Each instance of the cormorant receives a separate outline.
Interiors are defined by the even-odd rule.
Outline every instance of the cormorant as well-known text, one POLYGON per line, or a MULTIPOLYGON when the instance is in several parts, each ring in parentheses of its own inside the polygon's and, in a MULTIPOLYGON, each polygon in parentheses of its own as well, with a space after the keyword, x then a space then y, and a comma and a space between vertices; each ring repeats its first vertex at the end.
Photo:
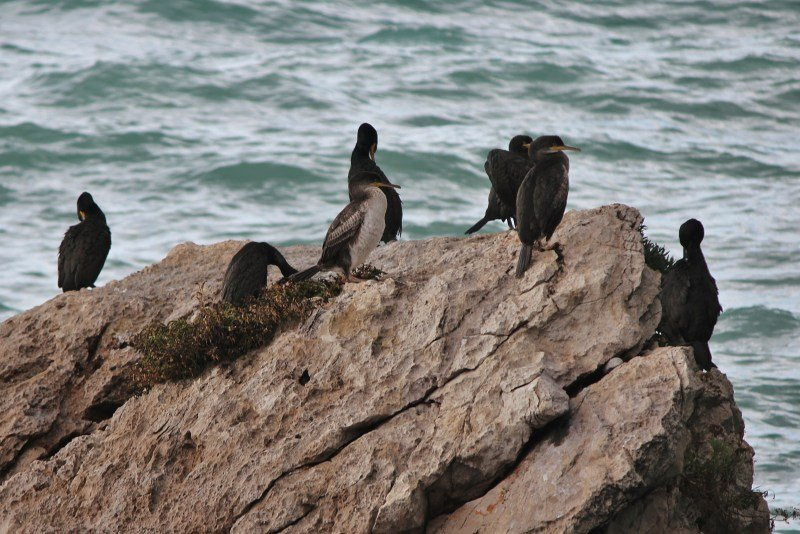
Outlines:
MULTIPOLYGON (((506 214, 510 214, 508 222, 510 228, 514 227, 513 222, 516 222, 516 196, 520 185, 533 164, 528 155, 528 150, 532 142, 532 137, 525 135, 517 135, 510 140, 508 150, 494 149, 489 152, 484 167, 485 171, 492 185, 493 190, 499 204, 499 209, 493 209, 493 213, 498 213, 501 217, 506 214)), ((491 207, 492 199, 490 190, 489 205, 486 212, 488 216, 491 207)), ((480 221, 466 232, 470 233, 480 228, 475 228, 480 221)))
POLYGON ((268 265, 277 265, 284 277, 288 276, 297 272, 285 259, 281 253, 273 246, 265 242, 248 242, 232 258, 227 268, 222 287, 222 300, 226 301, 235 305, 241 305, 248 297, 257 296, 266 285, 268 265))
POLYGON ((566 206, 569 187, 569 159, 563 151, 567 150, 580 151, 580 149, 565 145, 559 136, 541 136, 534 141, 529 148, 529 156, 535 165, 527 173, 518 191, 516 201, 517 231, 522 244, 516 270, 516 276, 521 277, 527 268, 533 245, 539 248, 543 247, 541 240, 549 240, 563 217, 566 206))
MULTIPOLYGON (((352 187, 353 180, 363 173, 370 173, 375 181, 390 184, 389 180, 374 160, 378 142, 377 132, 373 126, 367 123, 362 123, 359 128, 357 135, 357 141, 351 155, 351 164, 348 175, 348 183, 351 201, 354 201, 354 191, 352 187)), ((402 203, 397 191, 391 187, 383 188, 387 203, 384 229, 380 240, 386 243, 398 239, 402 232, 402 203)))
POLYGON ((513 216, 513 211, 504 204, 500 202, 493 187, 490 188, 487 206, 484 217, 466 231, 465 234, 472 234, 479 230, 488 222, 499 219, 507 223, 510 229, 514 227, 512 222, 513 216))
POLYGON ((321 271, 335 271, 347 281, 361 281, 351 277, 351 270, 363 264, 369 255, 377 246, 384 234, 387 199, 380 189, 387 188, 399 188, 399 186, 380 180, 369 171, 351 177, 350 186, 351 202, 339 213, 330 226, 325 238, 321 257, 317 265, 290 276, 287 280, 298 281, 307 279, 321 271))
POLYGON ((58 287, 62 288, 64 292, 80 290, 85 287, 93 287, 103 267, 111 245, 111 234, 104 214, 88 192, 82 192, 77 201, 77 212, 80 223, 72 226, 66 232, 59 248, 58 265, 58 287))
POLYGON ((679 230, 679 239, 683 249, 683 258, 677 261, 664 275, 660 297, 662 308, 662 318, 659 328, 673 345, 689 344, 693 347, 695 359, 701 368, 707 370, 714 366, 708 344, 721 311, 715 279, 711 276, 700 246, 704 236, 704 227, 697 219, 690 219, 683 223, 679 230))

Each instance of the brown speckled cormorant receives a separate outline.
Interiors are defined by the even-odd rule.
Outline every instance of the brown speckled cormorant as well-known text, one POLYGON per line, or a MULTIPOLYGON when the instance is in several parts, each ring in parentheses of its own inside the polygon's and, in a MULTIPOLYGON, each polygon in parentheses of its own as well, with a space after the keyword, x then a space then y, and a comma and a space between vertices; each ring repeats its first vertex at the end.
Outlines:
POLYGON ((267 281, 267 270, 269 265, 276 265, 284 277, 288 276, 297 272, 285 259, 281 253, 273 246, 265 242, 251 242, 246 244, 233 256, 227 268, 222 287, 222 299, 235 305, 240 305, 249 297, 257 296, 266 285, 267 281))
MULTIPOLYGON (((351 164, 348 176, 348 183, 351 202, 354 198, 355 191, 352 186, 353 180, 364 173, 372 175, 374 181, 390 184, 389 180, 374 160, 378 144, 378 134, 374 127, 366 122, 359 126, 357 137, 357 141, 351 155, 351 164)), ((387 201, 384 229, 380 240, 387 243, 398 239, 402 232, 402 220, 403 216, 401 200, 397 191, 391 187, 382 188, 387 201)))
POLYGON ((69 228, 66 232, 59 248, 58 265, 58 287, 62 288, 64 292, 76 290, 86 287, 93 287, 103 267, 111 245, 111 234, 104 214, 88 192, 83 192, 79 197, 77 203, 77 212, 80 223, 69 228))
POLYGON ((682 224, 679 231, 679 239, 683 249, 683 258, 677 261, 664 275, 660 297, 662 308, 662 320, 659 328, 673 345, 692 345, 695 358, 701 368, 707 370, 714 366, 708 344, 722 309, 718 297, 718 291, 715 280, 710 273, 700 246, 704 236, 704 228, 698 220, 690 219, 682 224))
POLYGON ((529 156, 535 165, 526 175, 518 191, 516 202, 517 230, 522 245, 515 275, 520 278, 527 268, 533 246, 543 248, 542 240, 549 240, 563 217, 566 206, 569 187, 569 159, 563 151, 568 150, 580 151, 580 149, 565 145, 559 136, 543 136, 536 139, 529 148, 529 156))
POLYGON ((471 234, 476 232, 482 228, 486 223, 495 220, 501 220, 507 223, 510 229, 513 229, 513 210, 509 208, 499 200, 493 187, 490 188, 487 206, 484 217, 466 231, 465 234, 471 234))
POLYGON ((400 187, 380 180, 369 171, 355 175, 350 182, 351 202, 339 213, 330 226, 325 238, 321 257, 317 265, 290 276, 287 280, 298 281, 307 279, 321 271, 333 271, 342 276, 345 281, 357 282, 361 280, 351 277, 351 271, 364 263, 371 252, 376 248, 384 234, 387 199, 381 189, 400 187))

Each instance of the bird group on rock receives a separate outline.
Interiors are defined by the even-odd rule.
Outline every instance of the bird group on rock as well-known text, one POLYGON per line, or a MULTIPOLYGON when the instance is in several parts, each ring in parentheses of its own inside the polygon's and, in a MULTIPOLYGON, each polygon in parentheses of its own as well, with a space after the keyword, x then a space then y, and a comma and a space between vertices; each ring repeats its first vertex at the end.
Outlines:
MULTIPOLYGON (((220 299, 238 307, 259 295, 266 285, 268 265, 278 266, 285 283, 299 282, 325 271, 336 273, 343 282, 359 282, 352 272, 364 263, 381 241, 387 243, 399 239, 402 232, 403 209, 397 186, 390 181, 375 161, 379 135, 372 125, 365 123, 359 127, 348 174, 349 202, 333 220, 325 236, 320 257, 316 264, 300 271, 294 268, 274 246, 264 242, 248 242, 232 257, 224 276, 220 299)), ((534 252, 561 248, 559 243, 548 244, 564 216, 569 190, 569 159, 566 152, 581 150, 565 144, 560 136, 548 135, 534 139, 527 135, 516 135, 509 141, 508 150, 494 149, 488 153, 484 167, 490 182, 488 201, 484 217, 465 232, 472 235, 488 222, 501 219, 516 231, 521 244, 516 266, 516 277, 524 277, 534 252)), ((661 293, 662 317, 659 329, 671 345, 692 345, 698 366, 706 370, 714 366, 708 344, 721 310, 716 283, 710 273, 700 246, 705 233, 702 224, 693 218, 680 226, 679 235, 684 254, 663 276, 661 293)), ((58 261, 58 286, 65 292, 93 286, 103 267, 111 245, 111 234, 103 212, 89 193, 83 192, 77 200, 78 223, 68 229, 59 248, 58 261)))

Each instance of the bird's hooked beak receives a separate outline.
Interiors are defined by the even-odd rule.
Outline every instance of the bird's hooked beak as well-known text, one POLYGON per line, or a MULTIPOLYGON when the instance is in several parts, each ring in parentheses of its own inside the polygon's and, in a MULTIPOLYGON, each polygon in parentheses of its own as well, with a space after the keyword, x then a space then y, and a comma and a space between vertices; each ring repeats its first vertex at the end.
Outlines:
POLYGON ((563 145, 559 145, 557 146, 551 146, 547 151, 547 153, 551 153, 550 154, 563 151, 573 151, 580 152, 581 150, 580 148, 569 146, 563 145))
POLYGON ((521 146, 527 150, 528 149, 529 149, 532 143, 530 142, 526 143, 523 143, 521 146))
POLYGON ((372 186, 379 187, 392 188, 399 189, 400 187, 399 185, 383 182, 373 182, 369 184, 372 186))
POLYGON ((81 221, 84 221, 86 218, 86 213, 83 211, 79 211, 78 213, 80 222, 81 221))
POLYGON ((370 153, 370 157, 374 162, 375 151, 376 153, 377 147, 377 143, 373 143, 370 148, 369 155, 370 153))

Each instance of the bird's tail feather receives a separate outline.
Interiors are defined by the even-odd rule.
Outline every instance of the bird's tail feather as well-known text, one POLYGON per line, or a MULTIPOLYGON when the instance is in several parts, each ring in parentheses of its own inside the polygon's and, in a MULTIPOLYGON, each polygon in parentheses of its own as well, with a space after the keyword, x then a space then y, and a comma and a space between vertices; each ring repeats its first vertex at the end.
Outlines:
POLYGON ((699 367, 704 370, 710 370, 711 368, 716 366, 712 361, 710 350, 707 342, 693 342, 691 345, 693 349, 695 359, 699 367))
POLYGON ((531 254, 532 245, 523 244, 520 250, 516 271, 516 277, 522 277, 528 266, 531 254))
POLYGON ((289 276, 284 278, 283 281, 287 281, 296 282, 303 281, 309 279, 319 272, 320 272, 320 267, 316 265, 301 271, 293 274, 289 276))
POLYGON ((489 220, 487 217, 484 217, 467 230, 466 230, 465 234, 469 235, 470 234, 474 233, 481 229, 489 220))

